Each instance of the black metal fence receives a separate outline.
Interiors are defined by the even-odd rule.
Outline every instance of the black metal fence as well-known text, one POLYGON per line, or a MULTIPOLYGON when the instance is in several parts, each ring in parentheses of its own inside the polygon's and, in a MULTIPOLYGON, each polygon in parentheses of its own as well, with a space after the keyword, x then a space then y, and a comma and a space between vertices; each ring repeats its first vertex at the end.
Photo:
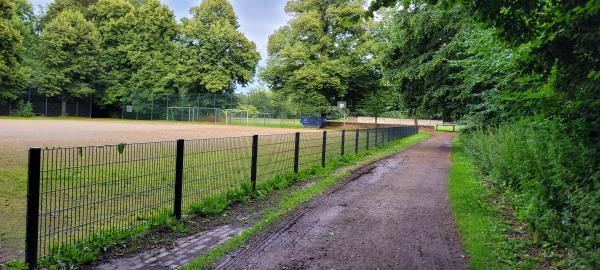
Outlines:
POLYGON ((264 182, 284 173, 295 172, 317 165, 324 166, 331 160, 340 156, 357 153, 419 132, 415 126, 297 133, 288 134, 188 140, 63 148, 31 148, 29 154, 26 239, 26 261, 34 268, 38 259, 51 255, 53 250, 91 241, 95 236, 124 231, 137 227, 162 214, 172 215, 181 219, 182 209, 187 209, 209 196, 219 195, 239 187, 244 183, 251 184, 254 189, 257 183, 264 182))

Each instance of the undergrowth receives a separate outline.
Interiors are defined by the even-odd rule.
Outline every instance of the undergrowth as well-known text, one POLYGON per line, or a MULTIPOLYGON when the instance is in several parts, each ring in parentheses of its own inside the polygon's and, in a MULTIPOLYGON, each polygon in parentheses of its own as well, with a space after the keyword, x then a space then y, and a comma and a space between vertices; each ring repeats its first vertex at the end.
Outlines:
POLYGON ((525 120, 517 123, 510 123, 486 130, 473 131, 463 135, 464 148, 491 185, 514 210, 516 219, 527 224, 534 241, 544 248, 545 255, 554 268, 600 269, 600 171, 595 161, 599 160, 593 150, 569 136, 568 132, 543 120, 525 120))

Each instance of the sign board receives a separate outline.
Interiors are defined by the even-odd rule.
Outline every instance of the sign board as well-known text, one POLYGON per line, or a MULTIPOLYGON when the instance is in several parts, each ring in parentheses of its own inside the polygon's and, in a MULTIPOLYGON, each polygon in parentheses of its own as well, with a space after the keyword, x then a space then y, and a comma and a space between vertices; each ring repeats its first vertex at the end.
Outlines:
POLYGON ((346 109, 346 101, 338 101, 337 103, 337 107, 340 109, 346 109))
POLYGON ((130 113, 133 112, 133 106, 131 105, 127 105, 126 108, 126 112, 130 113))

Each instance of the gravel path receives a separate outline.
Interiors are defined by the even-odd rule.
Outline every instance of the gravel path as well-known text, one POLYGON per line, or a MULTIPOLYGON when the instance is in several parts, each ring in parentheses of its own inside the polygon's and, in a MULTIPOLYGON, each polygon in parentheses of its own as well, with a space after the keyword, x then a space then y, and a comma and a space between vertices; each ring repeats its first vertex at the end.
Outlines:
POLYGON ((467 261, 453 223, 453 219, 449 205, 447 189, 451 134, 436 133, 431 138, 397 154, 364 168, 328 193, 313 200, 268 231, 257 236, 251 243, 225 258, 216 269, 465 269, 467 261))

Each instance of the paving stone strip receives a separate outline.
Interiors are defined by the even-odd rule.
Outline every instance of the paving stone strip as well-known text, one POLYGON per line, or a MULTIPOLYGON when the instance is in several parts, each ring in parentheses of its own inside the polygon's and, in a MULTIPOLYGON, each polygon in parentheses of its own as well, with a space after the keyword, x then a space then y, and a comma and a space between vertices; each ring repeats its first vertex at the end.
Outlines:
POLYGON ((177 240, 175 246, 171 248, 164 247, 129 256, 116 258, 108 262, 95 266, 94 269, 101 270, 115 270, 156 269, 174 269, 187 263, 198 257, 203 253, 224 242, 246 229, 242 227, 237 227, 230 225, 223 225, 210 231, 201 232, 194 235, 177 240))

